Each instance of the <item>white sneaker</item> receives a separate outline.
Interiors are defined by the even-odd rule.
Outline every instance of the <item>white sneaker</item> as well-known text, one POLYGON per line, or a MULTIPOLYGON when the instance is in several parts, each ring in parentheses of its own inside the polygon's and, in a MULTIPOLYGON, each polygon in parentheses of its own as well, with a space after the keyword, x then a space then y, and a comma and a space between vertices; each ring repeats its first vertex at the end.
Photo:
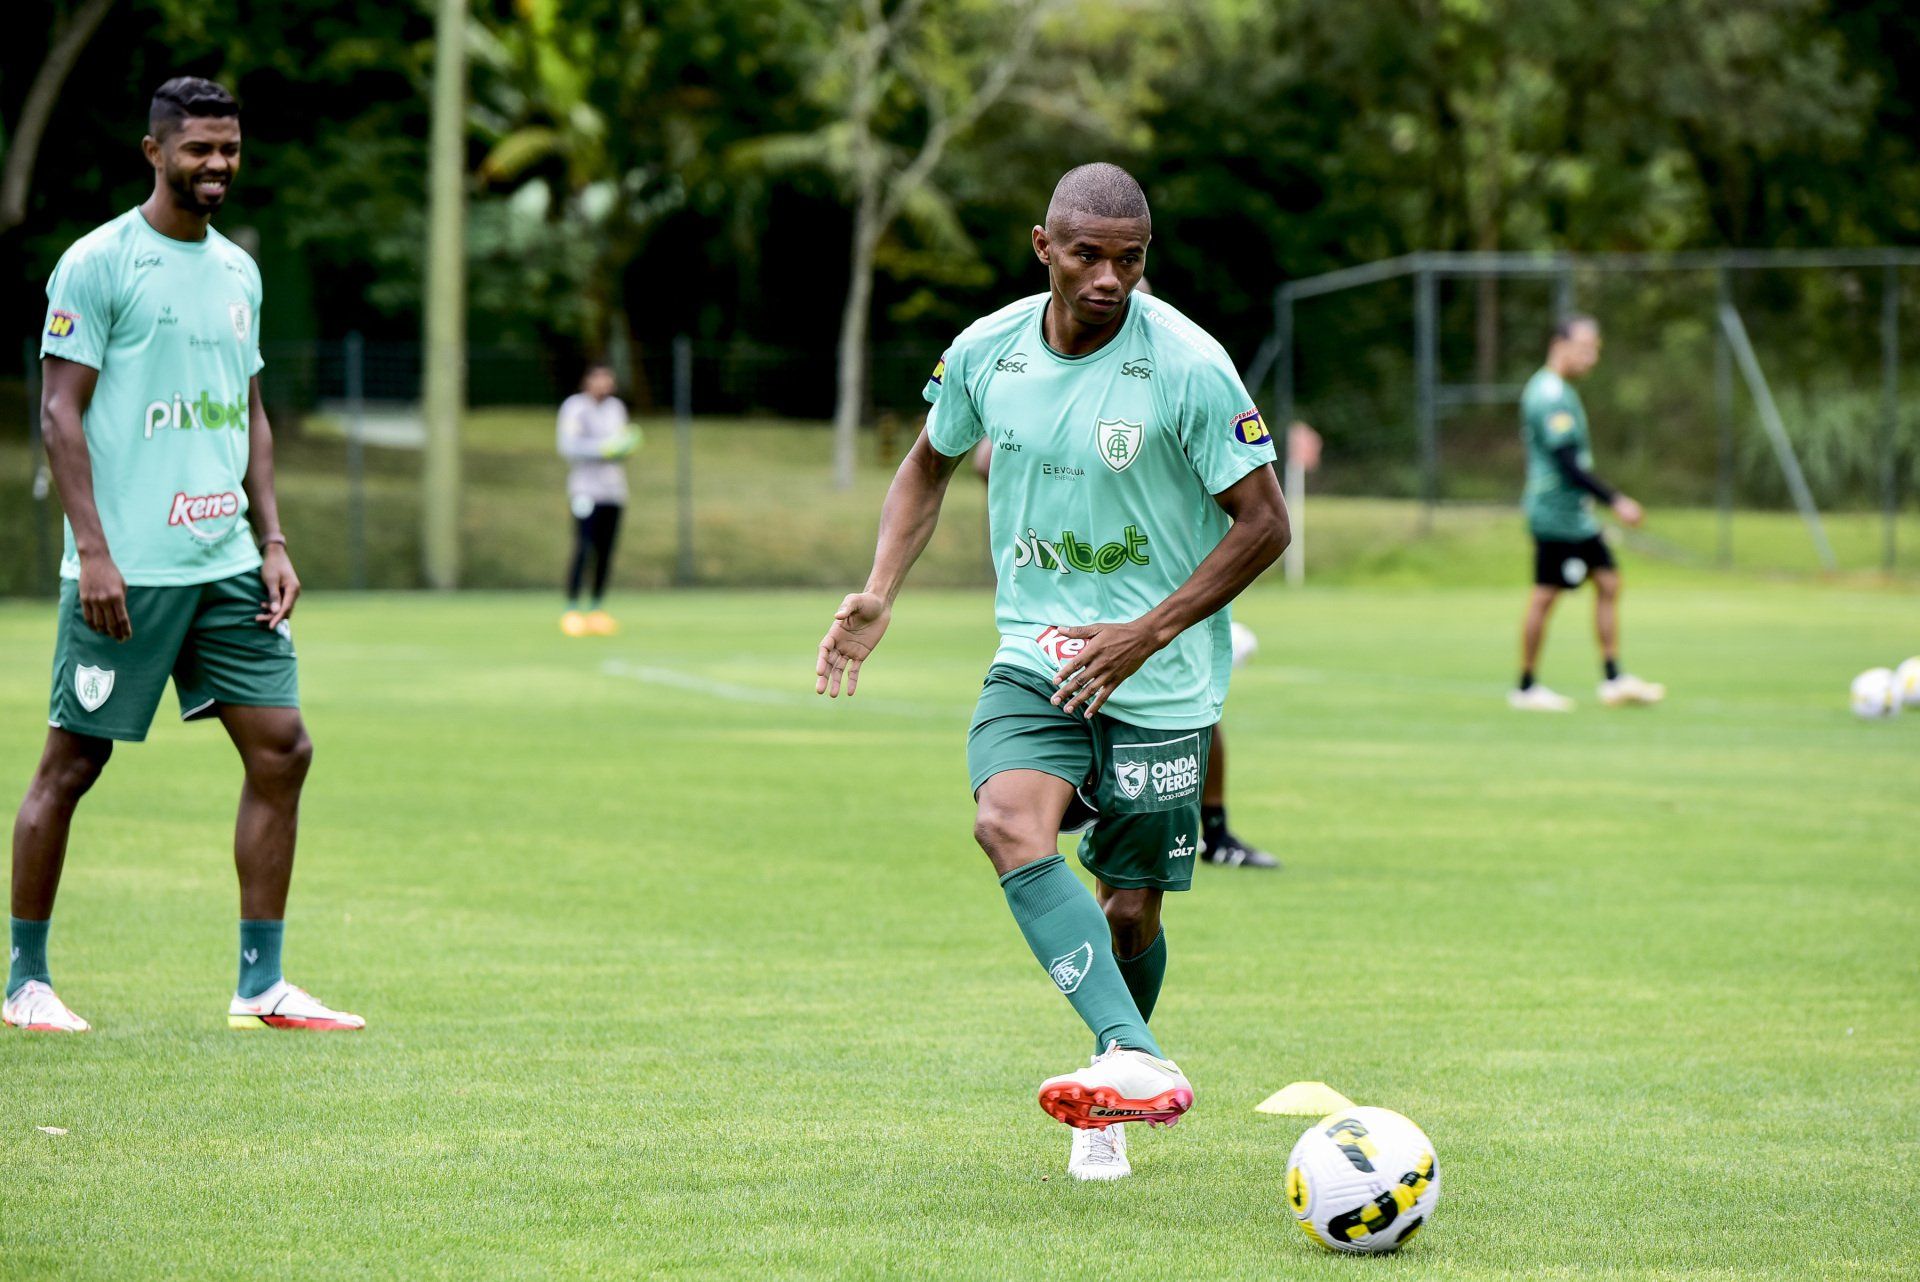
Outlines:
POLYGON ((67 1007, 48 983, 31 979, 15 994, 6 1000, 3 1009, 5 1023, 30 1031, 65 1032, 76 1033, 90 1031, 90 1024, 67 1007))
POLYGON ((365 1020, 357 1015, 328 1008, 302 989, 282 979, 254 998, 234 997, 229 1008, 229 1028, 246 1030, 264 1028, 317 1031, 353 1031, 365 1028, 365 1020))
POLYGON ((1071 1145, 1068 1173, 1072 1178, 1082 1181, 1111 1181, 1131 1176, 1131 1167, 1127 1155, 1126 1126, 1117 1124, 1099 1130, 1074 1128, 1071 1132, 1071 1145))
POLYGON ((1622 673, 1617 677, 1601 682, 1597 692, 1602 705, 1609 707, 1642 706, 1657 704, 1665 698, 1666 690, 1663 684, 1648 682, 1628 673, 1622 673))
POLYGON ((1544 712, 1571 712, 1576 706, 1573 700, 1538 683, 1524 690, 1513 689, 1508 692, 1509 706, 1517 710, 1544 712))
POLYGON ((1041 1084, 1038 1095, 1040 1106, 1056 1119, 1075 1128, 1102 1129, 1124 1121, 1173 1126, 1192 1105, 1194 1096, 1190 1082, 1172 1061, 1158 1058, 1138 1049, 1122 1048, 1115 1042, 1086 1069, 1050 1078, 1041 1084))

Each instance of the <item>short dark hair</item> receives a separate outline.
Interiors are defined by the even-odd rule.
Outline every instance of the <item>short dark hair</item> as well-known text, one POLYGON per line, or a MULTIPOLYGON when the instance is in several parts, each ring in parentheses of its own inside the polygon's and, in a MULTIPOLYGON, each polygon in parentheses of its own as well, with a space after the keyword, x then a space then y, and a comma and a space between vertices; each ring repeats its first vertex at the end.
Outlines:
POLYGON ((1046 216, 1049 226, 1059 217, 1074 212, 1105 218, 1150 220, 1150 211, 1144 192, 1135 178, 1124 169, 1111 163, 1096 162, 1078 166, 1068 171, 1059 180, 1050 200, 1046 216))
POLYGON ((1600 327, 1597 318, 1589 314, 1581 313, 1570 313, 1558 319, 1552 327, 1551 341, 1571 340, 1575 329, 1583 325, 1593 326, 1597 334, 1600 327))
POLYGON ((199 77, 183 76, 169 79, 155 91, 149 108, 149 132, 154 138, 164 140, 178 124, 189 118, 237 118, 240 108, 231 93, 218 83, 199 77))

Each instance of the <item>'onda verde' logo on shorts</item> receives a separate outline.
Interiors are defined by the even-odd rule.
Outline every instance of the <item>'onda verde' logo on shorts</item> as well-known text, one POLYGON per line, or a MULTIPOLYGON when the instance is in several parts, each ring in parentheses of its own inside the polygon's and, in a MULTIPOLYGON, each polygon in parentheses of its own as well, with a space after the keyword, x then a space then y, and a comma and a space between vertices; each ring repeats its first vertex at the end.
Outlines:
POLYGON ((169 400, 157 400, 150 403, 145 410, 145 439, 151 439, 157 429, 190 430, 194 428, 209 430, 246 430, 248 425, 248 403, 245 397, 232 402, 219 401, 203 390, 195 399, 176 394, 169 400))

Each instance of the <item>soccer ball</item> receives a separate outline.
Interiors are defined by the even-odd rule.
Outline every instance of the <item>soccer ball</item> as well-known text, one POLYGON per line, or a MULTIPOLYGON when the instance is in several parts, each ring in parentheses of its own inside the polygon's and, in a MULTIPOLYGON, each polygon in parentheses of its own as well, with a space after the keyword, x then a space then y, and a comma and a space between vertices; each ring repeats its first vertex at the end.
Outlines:
POLYGON ((1377 1107, 1354 1107, 1327 1115, 1301 1136, 1290 1154, 1285 1185, 1287 1204, 1303 1232, 1321 1247, 1340 1253, 1385 1254, 1402 1247, 1431 1217, 1440 1195, 1440 1177, 1433 1145, 1417 1125, 1397 1112, 1377 1107))
POLYGON ((1893 670, 1881 667, 1867 670, 1856 677, 1851 684, 1851 707, 1856 716, 1868 719, 1885 718, 1896 714, 1902 709, 1902 698, 1893 670))
MULTIPOLYGON (((1232 652, 1231 667, 1236 670, 1242 667, 1258 650, 1257 637, 1251 628, 1237 621, 1232 621, 1230 625, 1232 652)), ((1916 660, 1916 667, 1920 667, 1920 660, 1916 660)), ((1920 700, 1920 692, 1916 692, 1916 698, 1920 700)), ((1920 680, 1920 675, 1915 679, 1920 680)))
POLYGON ((1896 692, 1904 706, 1909 708, 1920 706, 1920 657, 1914 657, 1902 662, 1894 672, 1894 677, 1896 692))

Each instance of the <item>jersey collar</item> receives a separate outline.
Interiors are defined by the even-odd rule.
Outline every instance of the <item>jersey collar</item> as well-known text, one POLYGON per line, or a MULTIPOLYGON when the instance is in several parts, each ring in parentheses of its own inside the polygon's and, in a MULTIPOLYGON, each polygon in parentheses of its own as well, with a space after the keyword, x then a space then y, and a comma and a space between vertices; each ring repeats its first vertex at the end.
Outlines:
POLYGON ((1050 293, 1043 295, 1032 323, 1035 336, 1041 350, 1054 362, 1069 367, 1090 365, 1106 357, 1124 345, 1138 325, 1141 309, 1136 298, 1130 295, 1120 330, 1108 341, 1094 351, 1078 356, 1065 355, 1052 348, 1045 338, 1044 319, 1051 297, 1050 293))

